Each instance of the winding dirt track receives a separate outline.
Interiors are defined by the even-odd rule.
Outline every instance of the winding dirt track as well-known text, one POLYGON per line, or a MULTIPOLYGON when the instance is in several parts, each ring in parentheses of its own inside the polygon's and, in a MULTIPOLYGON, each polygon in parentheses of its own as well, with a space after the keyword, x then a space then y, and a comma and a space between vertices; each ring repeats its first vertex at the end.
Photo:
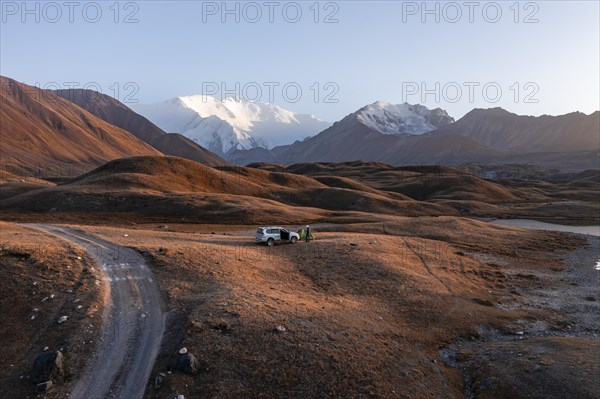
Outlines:
POLYGON ((84 248, 89 256, 97 262, 110 289, 110 299, 106 309, 103 327, 103 334, 89 364, 81 378, 75 382, 70 397, 76 399, 124 398, 131 399, 142 398, 159 349, 165 326, 165 321, 159 287, 143 258, 135 251, 106 241, 72 228, 60 226, 33 224, 29 226, 57 236, 84 248))

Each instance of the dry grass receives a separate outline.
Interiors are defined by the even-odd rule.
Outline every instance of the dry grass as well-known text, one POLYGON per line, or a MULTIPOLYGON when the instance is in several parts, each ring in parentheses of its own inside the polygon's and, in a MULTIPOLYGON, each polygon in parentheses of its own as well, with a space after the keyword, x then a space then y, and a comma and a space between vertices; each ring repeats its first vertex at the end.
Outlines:
MULTIPOLYGON (((315 166, 320 174, 317 178, 245 168, 210 168, 176 158, 145 157, 115 161, 67 184, 27 192, 1 200, 0 219, 85 225, 81 229, 119 244, 137 249, 147 257, 164 292, 170 319, 164 344, 154 372, 164 371, 178 349, 184 345, 201 360, 203 367, 198 377, 172 373, 160 390, 149 389, 146 397, 171 399, 176 393, 191 397, 287 397, 310 398, 333 397, 463 397, 464 385, 460 372, 442 362, 438 350, 460 339, 481 339, 481 328, 511 335, 518 320, 542 320, 554 331, 564 332, 566 316, 542 306, 535 308, 518 307, 531 288, 561 289, 562 255, 582 245, 584 240, 564 234, 513 229, 459 217, 458 214, 503 217, 580 216, 588 221, 597 216, 598 204, 583 201, 554 204, 550 200, 565 188, 560 185, 511 186, 457 174, 446 168, 410 170, 372 163, 297 165, 284 172, 305 173, 315 166), (316 222, 317 241, 270 248, 253 244, 256 224, 301 224, 316 222), (285 326, 286 332, 274 333, 275 326, 285 326)), ((2 240, 13 246, 20 240, 28 245, 47 241, 55 246, 49 259, 26 247, 32 258, 2 257, 7 284, 3 310, 15 296, 21 306, 10 310, 6 339, 19 341, 12 355, 26 371, 43 339, 54 338, 67 347, 69 362, 83 362, 77 345, 89 321, 81 318, 75 331, 55 330, 52 319, 61 308, 51 309, 42 334, 17 336, 15 332, 30 324, 27 313, 41 293, 26 295, 37 274, 48 281, 47 289, 65 290, 81 278, 85 256, 81 262, 59 257, 75 250, 42 234, 4 223, 2 240)), ((584 198, 598 183, 585 181, 584 198)), ((14 381, 20 376, 11 371, 1 381, 14 381)))
POLYGON ((34 220, 50 220, 55 216, 69 220, 76 213, 89 214, 90 224, 97 220, 108 220, 112 223, 120 223, 123 218, 137 222, 161 221, 166 222, 222 223, 241 224, 323 222, 347 223, 351 219, 360 218, 364 221, 401 216, 469 216, 507 218, 524 217, 542 219, 579 219, 578 223, 587 224, 597 222, 600 205, 596 200, 599 186, 595 179, 578 181, 579 187, 567 182, 493 182, 449 168, 432 167, 410 170, 373 163, 357 163, 321 165, 296 165, 276 171, 242 167, 228 167, 214 168, 181 158, 148 156, 114 160, 83 176, 53 187, 27 185, 15 187, 14 183, 0 186, 0 207, 5 211, 0 217, 5 220, 29 220, 28 212, 36 212, 34 220), (303 176, 297 173, 308 173, 304 168, 318 167, 317 174, 303 176))
MULTIPOLYGON (((104 284, 99 282, 100 272, 92 270, 93 262, 81 251, 54 237, 8 223, 0 222, 0 311, 2 315, 0 326, 0 342, 4 343, 0 357, 0 397, 7 398, 34 397, 36 388, 27 378, 35 357, 47 347, 52 351, 61 350, 65 356, 66 363, 71 372, 70 378, 77 378, 98 338, 105 295, 104 284), (62 315, 68 315, 68 321, 60 325, 56 322, 62 315)), ((45 395, 49 398, 63 398, 65 393, 63 384, 59 384, 45 395)))
POLYGON ((560 234, 527 232, 456 219, 420 218, 399 222, 383 235, 378 230, 382 225, 346 227, 344 231, 318 232, 318 241, 269 248, 252 244, 252 229, 229 234, 217 229, 216 234, 137 230, 128 230, 128 237, 123 237, 123 230, 104 227, 88 228, 94 233, 138 249, 151 259, 154 272, 168 296, 168 307, 181 316, 171 330, 186 325, 170 344, 174 349, 159 360, 156 370, 164 369, 178 347, 185 346, 201 360, 204 370, 197 378, 174 374, 160 391, 148 390, 148 397, 169 398, 176 392, 191 397, 441 397, 462 395, 462 380, 457 371, 442 364, 437 350, 457 338, 477 335, 479 325, 502 329, 517 319, 526 317, 525 312, 501 310, 497 302, 518 296, 509 292, 529 282, 511 275, 511 268, 539 265, 539 252, 547 253, 549 259, 543 266, 549 270, 561 264, 553 252, 561 239, 563 251, 576 247, 581 242, 565 240, 560 234), (416 224, 424 231, 436 231, 440 236, 424 238, 414 228, 416 224), (286 333, 274 333, 277 324, 286 327, 286 333), (516 252, 506 250, 506 246, 521 249, 516 252), (401 230, 414 230, 408 237, 401 230), (486 234, 486 241, 478 234, 486 234))

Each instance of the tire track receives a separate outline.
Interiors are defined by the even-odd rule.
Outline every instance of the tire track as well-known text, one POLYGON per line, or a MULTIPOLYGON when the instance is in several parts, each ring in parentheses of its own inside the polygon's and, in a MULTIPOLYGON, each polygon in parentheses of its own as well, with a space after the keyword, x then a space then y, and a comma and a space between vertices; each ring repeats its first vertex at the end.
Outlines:
POLYGON ((144 260, 137 252, 87 234, 79 230, 61 226, 34 224, 29 226, 59 237, 83 248, 90 257, 96 261, 110 290, 110 302, 106 304, 107 307, 103 324, 102 336, 90 361, 79 380, 75 382, 70 395, 73 399, 120 398, 135 399, 142 398, 159 349, 165 326, 165 321, 159 287, 144 260))

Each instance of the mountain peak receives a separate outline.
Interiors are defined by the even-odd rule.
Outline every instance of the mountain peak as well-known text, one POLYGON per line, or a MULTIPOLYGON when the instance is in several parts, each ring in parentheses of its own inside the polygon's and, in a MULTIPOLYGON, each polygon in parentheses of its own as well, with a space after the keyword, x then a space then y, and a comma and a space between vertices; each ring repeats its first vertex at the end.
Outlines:
POLYGON ((492 116, 518 116, 518 115, 510 112, 500 107, 496 107, 492 108, 475 108, 467 113, 464 117, 471 116, 483 116, 487 117, 492 116))
POLYGON ((435 130, 440 127, 454 122, 454 119, 447 114, 447 112, 439 108, 431 110, 424 106, 418 104, 412 105, 406 102, 399 104, 393 104, 387 101, 379 100, 362 108, 355 113, 359 121, 366 126, 384 134, 422 134, 435 130))
POLYGON ((178 132, 214 152, 223 155, 233 151, 261 147, 268 149, 275 146, 286 145, 318 133, 331 125, 311 115, 296 113, 270 103, 244 101, 238 98, 226 98, 222 100, 208 95, 184 96, 157 104, 135 106, 135 110, 149 119, 166 131, 178 132))

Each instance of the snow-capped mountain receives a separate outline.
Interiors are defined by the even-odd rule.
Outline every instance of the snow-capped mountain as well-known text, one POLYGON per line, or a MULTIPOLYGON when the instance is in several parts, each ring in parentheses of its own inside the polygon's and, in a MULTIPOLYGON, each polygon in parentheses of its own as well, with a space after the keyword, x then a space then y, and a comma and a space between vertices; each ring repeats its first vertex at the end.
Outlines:
POLYGON ((312 115, 295 113, 272 104, 248 102, 232 98, 221 100, 210 96, 196 95, 195 96, 179 97, 167 101, 149 105, 135 105, 134 110, 147 118, 165 131, 180 133, 212 151, 222 155, 234 151, 260 147, 268 149, 277 146, 290 144, 316 134, 329 127, 330 123, 325 122, 312 115))
POLYGON ((447 112, 439 108, 431 110, 422 105, 413 105, 406 103, 396 105, 383 101, 379 101, 361 108, 357 113, 358 120, 365 125, 381 133, 388 134, 423 134, 435 130, 440 127, 454 122, 454 119, 447 114, 447 112))
POLYGON ((311 138, 285 146, 276 148, 272 151, 240 150, 232 152, 228 160, 242 164, 260 161, 284 163, 326 161, 337 162, 360 159, 379 160, 382 155, 395 152, 397 141, 417 139, 425 134, 454 123, 454 119, 448 115, 446 111, 439 108, 431 110, 424 106, 405 103, 396 105, 383 101, 378 101, 363 107, 340 120, 311 138))

